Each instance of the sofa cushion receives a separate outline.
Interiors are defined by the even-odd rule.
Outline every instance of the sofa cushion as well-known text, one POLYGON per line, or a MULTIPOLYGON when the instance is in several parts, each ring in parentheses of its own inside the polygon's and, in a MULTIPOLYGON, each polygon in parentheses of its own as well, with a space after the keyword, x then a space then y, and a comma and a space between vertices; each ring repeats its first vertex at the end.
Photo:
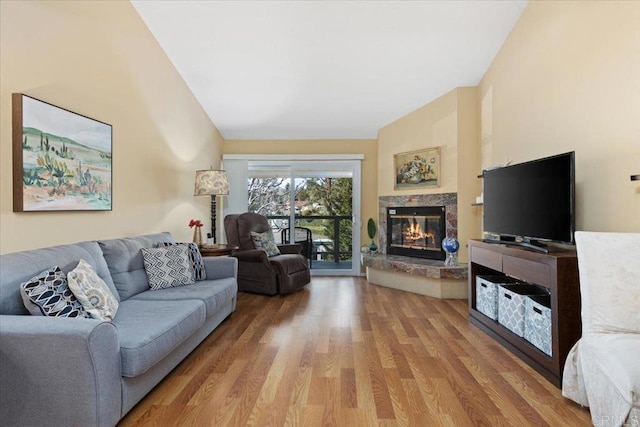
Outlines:
POLYGON ((91 317, 95 319, 111 321, 114 318, 118 308, 118 302, 106 284, 96 273, 91 266, 85 260, 81 259, 76 268, 67 274, 67 279, 69 287, 77 299, 91 317))
POLYGON ((122 375, 128 377, 135 377, 145 372, 170 353, 204 324, 206 308, 203 302, 195 300, 169 301, 146 301, 129 299, 121 303, 113 323, 117 328, 120 342, 122 365, 122 375))
POLYGON ((125 300, 136 294, 149 289, 148 279, 145 271, 141 249, 155 247, 162 242, 172 242, 174 241, 170 234, 166 232, 129 238, 104 240, 98 242, 102 251, 115 285, 122 300, 125 300))
POLYGON ((206 272, 204 264, 203 258, 196 243, 173 243, 165 242, 158 245, 160 246, 164 246, 183 245, 187 247, 189 256, 189 259, 194 272, 194 277, 196 281, 201 281, 206 279, 206 272))
POLYGON ((26 282, 22 284, 20 290, 25 306, 32 315, 40 315, 54 317, 71 317, 86 318, 90 317, 81 304, 69 288, 65 275, 60 268, 56 266, 49 269, 32 278, 26 282))
POLYGON ((39 274, 46 269, 56 265, 65 273, 76 267, 80 259, 85 259, 105 282, 119 300, 118 295, 101 250, 97 242, 83 242, 79 243, 57 246, 0 255, 0 314, 28 314, 20 295, 20 284, 39 274))
POLYGON ((236 296, 237 292, 237 283, 235 278, 225 278, 223 279, 201 281, 191 286, 176 288, 170 288, 153 291, 149 291, 138 294, 131 299, 134 300, 163 300, 167 301, 180 300, 200 300, 206 305, 206 316, 209 317, 216 313, 222 307, 236 296))
POLYGON ((145 269, 151 289, 155 290, 193 284, 194 282, 194 272, 190 262, 187 247, 182 245, 170 246, 172 247, 144 248, 142 250, 144 265, 145 269))

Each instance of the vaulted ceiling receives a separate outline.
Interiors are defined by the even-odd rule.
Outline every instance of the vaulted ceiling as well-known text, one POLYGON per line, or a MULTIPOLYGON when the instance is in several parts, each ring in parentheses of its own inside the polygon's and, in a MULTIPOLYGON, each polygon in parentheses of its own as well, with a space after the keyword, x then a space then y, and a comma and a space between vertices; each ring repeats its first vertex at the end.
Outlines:
POLYGON ((375 138, 379 129, 456 87, 477 85, 526 6, 528 1, 513 0, 403 1, 200 1, 132 0, 134 6, 206 112, 226 139, 300 139, 375 138))

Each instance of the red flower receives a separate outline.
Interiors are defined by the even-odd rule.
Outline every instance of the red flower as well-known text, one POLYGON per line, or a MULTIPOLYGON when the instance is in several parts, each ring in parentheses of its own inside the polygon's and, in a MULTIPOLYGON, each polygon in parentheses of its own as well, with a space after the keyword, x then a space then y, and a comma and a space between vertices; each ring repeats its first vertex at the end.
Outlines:
POLYGON ((203 223, 199 220, 197 220, 191 219, 188 225, 190 227, 188 228, 197 227, 202 227, 203 225, 203 223))

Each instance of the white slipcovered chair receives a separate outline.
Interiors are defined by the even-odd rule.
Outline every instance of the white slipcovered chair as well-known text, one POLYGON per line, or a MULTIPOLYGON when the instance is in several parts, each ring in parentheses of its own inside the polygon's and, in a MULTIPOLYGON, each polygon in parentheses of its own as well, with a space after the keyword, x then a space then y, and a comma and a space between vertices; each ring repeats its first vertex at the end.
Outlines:
POLYGON ((562 391, 563 395, 584 406, 589 406, 593 424, 597 426, 640 426, 640 233, 620 233, 576 232, 576 239, 580 281, 582 312, 582 337, 571 350, 565 362, 562 391))

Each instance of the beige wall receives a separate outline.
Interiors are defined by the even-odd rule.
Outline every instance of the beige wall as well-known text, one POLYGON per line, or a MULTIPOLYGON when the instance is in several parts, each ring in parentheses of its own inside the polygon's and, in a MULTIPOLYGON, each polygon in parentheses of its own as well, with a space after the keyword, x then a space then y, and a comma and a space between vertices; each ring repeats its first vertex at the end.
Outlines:
MULTIPOLYGON (((478 90, 476 86, 472 88, 457 88, 457 95, 458 101, 457 116, 458 132, 457 147, 458 234, 462 248, 466 248, 466 243, 469 239, 481 237, 483 207, 473 206, 476 201, 476 197, 482 193, 482 181, 478 177, 481 171, 480 162, 480 111, 478 103, 478 90)), ((460 250, 460 261, 467 261, 467 250, 460 250)))
MULTIPOLYGON (((453 192, 458 194, 458 238, 464 247, 468 239, 480 237, 481 210, 470 206, 481 192, 481 184, 477 177, 481 171, 479 159, 479 115, 477 87, 468 87, 455 89, 415 111, 380 129, 378 141, 378 192, 381 196, 386 195, 435 194, 453 192), (394 190, 394 154, 427 148, 430 147, 441 147, 441 182, 439 188, 401 190, 394 190)), ((460 261, 466 261, 466 250, 460 250, 460 261)))
POLYGON ((378 161, 376 140, 347 140, 226 140, 223 144, 223 154, 364 154, 361 171, 362 179, 361 211, 362 219, 361 240, 363 245, 369 245, 370 241, 367 236, 366 227, 367 220, 371 217, 377 220, 377 169, 378 161))
POLYGON ((15 2, 1 1, 0 6, 0 90, 1 98, 0 117, 2 125, 0 131, 0 253, 91 239, 119 237, 168 230, 178 239, 191 238, 187 224, 190 218, 200 218, 208 225, 209 198, 193 198, 193 182, 196 169, 219 165, 222 138, 129 2, 15 2), (11 93, 23 93, 113 125, 113 212, 12 213, 11 93))
POLYGON ((635 1, 532 1, 526 9, 480 83, 480 103, 482 107, 482 167, 497 165, 508 159, 519 162, 570 151, 576 151, 577 230, 640 232, 640 183, 630 181, 630 175, 640 173, 640 3, 635 1))
POLYGON ((457 191, 457 141, 458 135, 457 112, 457 90, 455 89, 428 104, 380 129, 378 133, 378 192, 379 196, 410 194, 433 194, 457 191), (394 154, 439 146, 441 151, 441 178, 440 187, 416 190, 394 190, 394 154))

